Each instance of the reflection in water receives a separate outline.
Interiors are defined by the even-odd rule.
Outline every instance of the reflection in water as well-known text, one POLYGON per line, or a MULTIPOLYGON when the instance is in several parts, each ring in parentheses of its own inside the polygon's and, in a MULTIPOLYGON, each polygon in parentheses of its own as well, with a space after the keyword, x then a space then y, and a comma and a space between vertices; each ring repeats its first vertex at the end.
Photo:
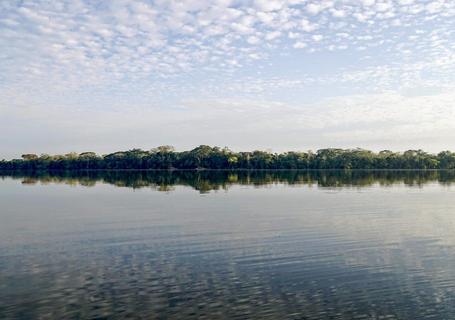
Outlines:
POLYGON ((0 181, 0 319, 109 319, 114 318, 181 319, 451 319, 455 313, 455 200, 451 184, 455 177, 452 172, 369 172, 365 171, 287 172, 89 172, 82 174, 61 174, 17 175, 0 181), (182 185, 204 192, 230 188, 228 193, 211 193, 201 196, 182 185), (58 183, 88 186, 93 188, 63 188, 58 183), (171 192, 150 192, 144 187, 150 187, 171 192), (143 189, 112 188, 109 184, 143 189))
POLYGON ((440 183, 449 185, 455 182, 455 170, 430 170, 426 171, 412 170, 390 171, 350 170, 346 171, 338 170, 304 171, 222 171, 158 171, 99 171, 67 172, 63 171, 47 172, 4 172, 2 177, 11 177, 22 179, 22 184, 51 183, 62 183, 73 185, 94 186, 98 182, 113 184, 119 187, 128 187, 135 188, 152 187, 159 191, 171 191, 177 185, 190 186, 203 193, 213 190, 227 189, 232 185, 253 185, 258 186, 279 183, 284 183, 290 185, 317 185, 321 187, 336 187, 351 186, 364 187, 378 184, 385 186, 401 183, 411 186, 419 186, 436 181, 440 183))

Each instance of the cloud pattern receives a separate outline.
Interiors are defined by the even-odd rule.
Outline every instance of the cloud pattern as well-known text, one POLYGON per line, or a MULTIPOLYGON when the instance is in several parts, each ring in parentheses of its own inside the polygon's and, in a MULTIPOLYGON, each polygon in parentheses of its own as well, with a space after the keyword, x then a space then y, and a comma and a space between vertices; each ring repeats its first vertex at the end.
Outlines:
MULTIPOLYGON (((402 100, 426 106, 424 101, 431 100, 434 104, 430 109, 446 108, 446 101, 455 86, 455 2, 450 0, 260 0, 242 1, 228 0, 84 1, 12 1, 0 2, 0 112, 17 121, 27 121, 24 114, 40 112, 46 114, 55 109, 60 116, 68 112, 98 112, 131 114, 144 112, 153 117, 159 114, 169 114, 175 119, 207 118, 224 128, 224 110, 239 110, 254 117, 264 110, 274 110, 262 115, 263 123, 256 124, 257 132, 276 126, 275 131, 290 118, 285 113, 305 114, 313 122, 300 124, 293 120, 292 124, 312 128, 329 117, 332 129, 343 125, 345 120, 331 110, 355 111, 361 116, 348 141, 357 143, 353 137, 367 124, 372 105, 377 106, 373 114, 380 119, 403 125, 415 110, 402 100), (393 119, 379 108, 382 100, 401 110, 393 119), (358 107, 349 108, 346 99, 350 95, 358 107)), ((252 140, 252 148, 267 145, 252 140)), ((299 148, 307 143, 290 145, 299 148)), ((415 126, 423 124, 416 119, 415 126)), ((235 145, 236 141, 225 141, 235 145)))

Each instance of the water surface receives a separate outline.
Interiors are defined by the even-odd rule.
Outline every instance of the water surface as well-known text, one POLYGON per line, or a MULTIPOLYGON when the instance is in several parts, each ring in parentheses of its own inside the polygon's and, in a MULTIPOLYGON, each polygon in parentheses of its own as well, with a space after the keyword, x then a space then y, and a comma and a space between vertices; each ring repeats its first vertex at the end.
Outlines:
POLYGON ((10 173, 0 178, 0 319, 104 319, 129 318, 162 319, 453 319, 455 311, 455 173, 429 171, 372 172, 364 171, 282 172, 96 172, 74 173, 10 173))

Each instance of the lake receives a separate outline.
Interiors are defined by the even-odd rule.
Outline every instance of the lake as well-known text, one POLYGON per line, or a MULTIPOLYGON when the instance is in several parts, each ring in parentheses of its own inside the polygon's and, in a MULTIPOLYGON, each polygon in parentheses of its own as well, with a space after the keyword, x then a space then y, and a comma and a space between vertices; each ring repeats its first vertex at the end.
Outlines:
POLYGON ((448 171, 287 171, 265 172, 186 171, 164 172, 93 171, 66 173, 5 173, 0 178, 0 319, 114 319, 127 318, 150 319, 453 319, 455 315, 455 173, 448 171))

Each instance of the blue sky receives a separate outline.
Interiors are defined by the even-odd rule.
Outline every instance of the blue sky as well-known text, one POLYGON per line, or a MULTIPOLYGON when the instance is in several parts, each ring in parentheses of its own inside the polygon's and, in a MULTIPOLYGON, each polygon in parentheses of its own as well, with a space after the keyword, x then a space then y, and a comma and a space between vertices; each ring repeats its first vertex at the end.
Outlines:
POLYGON ((16 157, 23 153, 58 153, 96 151, 101 153, 137 147, 147 149, 167 143, 184 150, 201 144, 228 146, 236 150, 269 149, 274 151, 314 149, 332 147, 404 150, 410 148, 421 148, 431 151, 455 148, 455 0, 339 0, 163 1, 72 1, 4 1, 0 3, 0 158, 16 157))

